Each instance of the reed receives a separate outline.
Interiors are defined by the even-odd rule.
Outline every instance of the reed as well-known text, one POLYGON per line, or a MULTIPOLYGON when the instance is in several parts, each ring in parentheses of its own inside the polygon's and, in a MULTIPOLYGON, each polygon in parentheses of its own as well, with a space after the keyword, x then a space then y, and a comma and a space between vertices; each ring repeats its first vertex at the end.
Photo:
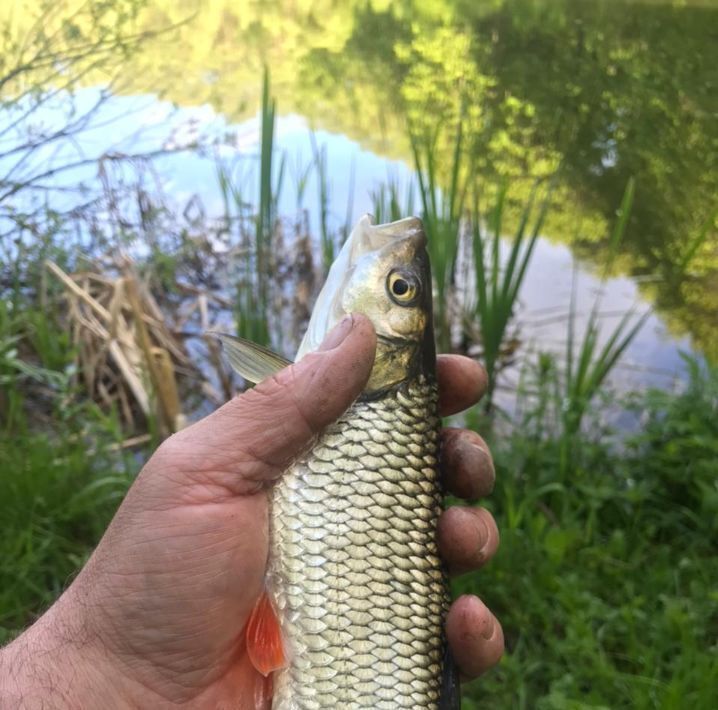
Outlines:
POLYGON ((317 193, 318 199, 319 233, 322 262, 324 273, 328 273, 329 269, 335 258, 335 244, 333 236, 330 232, 329 223, 330 183, 326 145, 318 145, 314 130, 310 134, 313 157, 313 165, 317 175, 318 187, 317 193))
MULTIPOLYGON (((286 155, 282 153, 277 167, 275 141, 276 101, 271 94, 271 83, 269 71, 265 66, 262 83, 262 104, 259 118, 260 130, 260 148, 258 158, 256 202, 252 203, 250 196, 244 194, 241 177, 232 174, 225 166, 218 162, 216 172, 225 212, 225 221, 229 227, 236 225, 240 244, 245 254, 240 266, 236 287, 236 310, 237 332, 242 337, 267 346, 271 344, 272 328, 270 323, 274 276, 276 272, 276 246, 274 242, 279 220, 278 205, 284 182, 287 164, 286 155), (252 204, 256 205, 256 210, 252 211, 252 204)), ((299 178, 306 181, 306 173, 299 178)))
POLYGON ((437 160, 439 140, 442 135, 441 126, 419 133, 410 128, 409 135, 421 202, 423 220, 428 240, 428 246, 436 288, 434 308, 438 344, 443 351, 449 351, 451 347, 450 323, 451 317, 449 305, 454 282, 454 270, 459 247, 462 221, 468 187, 473 181, 473 164, 464 156, 463 118, 458 121, 455 129, 451 162, 448 167, 449 173, 448 186, 441 190, 441 166, 437 160))
MULTIPOLYGON (((567 472, 587 410, 611 371, 639 332, 650 314, 650 310, 646 311, 636 321, 633 309, 626 313, 601 345, 602 331, 599 316, 602 288, 598 293, 594 301, 583 336, 578 340, 576 333, 576 299, 575 278, 569 310, 568 331, 566 343, 561 422, 562 426, 560 468, 562 474, 567 472)), ((618 213, 618 217, 610 239, 608 256, 604 266, 603 284, 610 272, 630 214, 636 185, 632 177, 627 184, 618 213)))
POLYGON ((547 212, 551 194, 549 188, 534 219, 534 209, 537 191, 535 186, 526 205, 522 211, 517 228, 510 245, 508 256, 504 263, 501 256, 501 247, 506 204, 507 184, 503 183, 499 188, 495 204, 488 217, 486 230, 483 229, 478 200, 478 192, 474 193, 471 217, 471 232, 476 284, 476 295, 474 309, 469 315, 477 320, 480 326, 483 360, 487 371, 489 384, 484 403, 485 411, 491 411, 497 379, 497 370, 504 341, 509 325, 514 315, 519 293, 547 212))
POLYGON ((382 183, 376 188, 370 192, 370 197, 373 215, 378 224, 395 221, 415 214, 415 185, 414 181, 408 181, 403 190, 399 182, 395 177, 389 176, 386 182, 382 183))

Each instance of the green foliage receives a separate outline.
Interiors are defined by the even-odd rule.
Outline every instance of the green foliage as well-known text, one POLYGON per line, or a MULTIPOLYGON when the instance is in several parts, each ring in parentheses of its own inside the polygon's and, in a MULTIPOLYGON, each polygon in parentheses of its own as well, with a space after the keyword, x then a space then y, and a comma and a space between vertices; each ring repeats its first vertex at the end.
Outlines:
POLYGON ((507 189, 505 184, 499 189, 495 206, 489 217, 490 237, 483 234, 478 204, 475 204, 471 219, 474 263, 477 289, 474 314, 479 320, 483 350, 483 359, 490 382, 485 401, 487 411, 491 408, 494 389, 496 385, 496 371, 502 346, 510 323, 513 317, 520 289, 545 217, 548 204, 548 197, 544 201, 532 228, 527 232, 532 214, 534 192, 525 208, 509 251, 508 259, 502 264, 500 249, 503 236, 503 225, 504 207, 507 189))
POLYGON ((440 172, 445 164, 438 149, 438 140, 443 131, 440 123, 419 133, 410 128, 410 140, 422 206, 422 217, 427 237, 433 277, 436 283, 434 310, 437 342, 443 352, 450 351, 450 337, 448 299, 454 282, 454 269, 458 252, 467 191, 473 177, 472 167, 465 169, 465 157, 463 141, 463 116, 458 122, 452 138, 453 142, 451 163, 446 163, 450 172, 448 184, 442 185, 440 172))
POLYGON ((0 645, 10 639, 38 616, 60 593, 85 560, 100 537, 129 486, 137 465, 109 448, 122 438, 115 414, 104 414, 92 403, 76 395, 71 367, 72 352, 67 335, 56 323, 51 312, 25 306, 21 312, 13 314, 5 302, 0 302, 0 530, 0 645))
POLYGON ((650 391, 642 412, 643 422, 641 434, 632 438, 628 443, 629 460, 641 485, 635 487, 641 498, 653 504, 653 511, 646 511, 645 535, 652 540, 670 543, 693 531, 701 533, 692 543, 694 549, 709 551, 718 539, 718 367, 686 358, 689 368, 690 380, 686 391, 679 396, 660 390, 650 391))
POLYGON ((536 388, 524 397, 522 418, 509 435, 493 442, 498 482, 490 502, 502 533, 502 544, 496 559, 481 572, 458 580, 455 591, 479 593, 504 624, 508 653, 497 669, 465 691, 465 708, 658 708, 710 710, 718 691, 718 654, 714 643, 718 629, 718 597, 713 590, 718 571, 716 515, 718 416, 718 370, 691 361, 691 382, 680 395, 657 390, 633 398, 632 406, 646 424, 619 448, 607 447, 605 433, 596 421, 591 436, 584 434, 565 473, 558 468, 562 438, 557 435, 556 410, 546 404, 554 395, 553 377, 543 361, 543 373, 537 366, 531 379, 536 388))
POLYGON ((3 531, 0 544, 0 644, 7 641, 31 622, 57 597, 76 572, 84 563, 105 529, 131 482, 131 466, 118 468, 118 456, 107 455, 103 450, 112 439, 112 422, 102 418, 87 406, 74 411, 71 421, 57 419, 55 434, 29 434, 0 438, 0 527, 3 531))

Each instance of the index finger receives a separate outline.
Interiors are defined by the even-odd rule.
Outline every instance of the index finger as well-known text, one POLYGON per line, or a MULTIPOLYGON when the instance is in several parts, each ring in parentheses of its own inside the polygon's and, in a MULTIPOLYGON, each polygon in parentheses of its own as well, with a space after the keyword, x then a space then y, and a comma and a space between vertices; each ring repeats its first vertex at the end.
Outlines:
POLYGON ((488 381, 485 369, 477 362, 468 357, 459 355, 438 355, 437 360, 437 376, 439 388, 439 408, 441 416, 448 416, 462 411, 476 404, 486 391, 488 381))

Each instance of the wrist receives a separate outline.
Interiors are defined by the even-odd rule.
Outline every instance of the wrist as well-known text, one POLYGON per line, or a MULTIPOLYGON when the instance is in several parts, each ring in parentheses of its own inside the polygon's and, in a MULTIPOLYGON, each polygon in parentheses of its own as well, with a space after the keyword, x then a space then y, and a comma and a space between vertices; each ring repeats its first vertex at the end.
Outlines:
POLYGON ((82 629, 81 619, 74 611, 66 593, 33 625, 10 644, 0 650, 0 708, 50 708, 54 710, 77 710, 102 707, 111 710, 122 710, 133 706, 123 700, 123 689, 118 686, 119 676, 115 674, 102 649, 97 647, 82 629))

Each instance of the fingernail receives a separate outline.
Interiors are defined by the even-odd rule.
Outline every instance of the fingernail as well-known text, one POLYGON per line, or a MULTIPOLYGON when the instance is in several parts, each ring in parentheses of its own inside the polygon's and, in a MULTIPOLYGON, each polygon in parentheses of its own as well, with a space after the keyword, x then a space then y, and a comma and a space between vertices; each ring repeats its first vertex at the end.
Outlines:
POLYGON ((481 563, 485 562, 489 559, 492 545, 491 534, 488 523, 481 517, 477 517, 477 521, 476 525, 478 538, 478 556, 481 563))
POLYGON ((478 496, 484 496, 489 495, 492 491, 494 486, 496 475, 494 463, 491 455, 485 446, 477 443, 470 443, 472 456, 479 462, 479 468, 481 475, 474 482, 479 489, 478 496))
POLYGON ((351 314, 343 318, 328 334, 318 349, 318 351, 329 351, 339 346, 347 337, 353 328, 355 322, 351 314))
POLYGON ((495 623, 493 618, 489 618, 486 623, 482 625, 481 635, 484 639, 489 640, 493 637, 495 630, 495 623))

